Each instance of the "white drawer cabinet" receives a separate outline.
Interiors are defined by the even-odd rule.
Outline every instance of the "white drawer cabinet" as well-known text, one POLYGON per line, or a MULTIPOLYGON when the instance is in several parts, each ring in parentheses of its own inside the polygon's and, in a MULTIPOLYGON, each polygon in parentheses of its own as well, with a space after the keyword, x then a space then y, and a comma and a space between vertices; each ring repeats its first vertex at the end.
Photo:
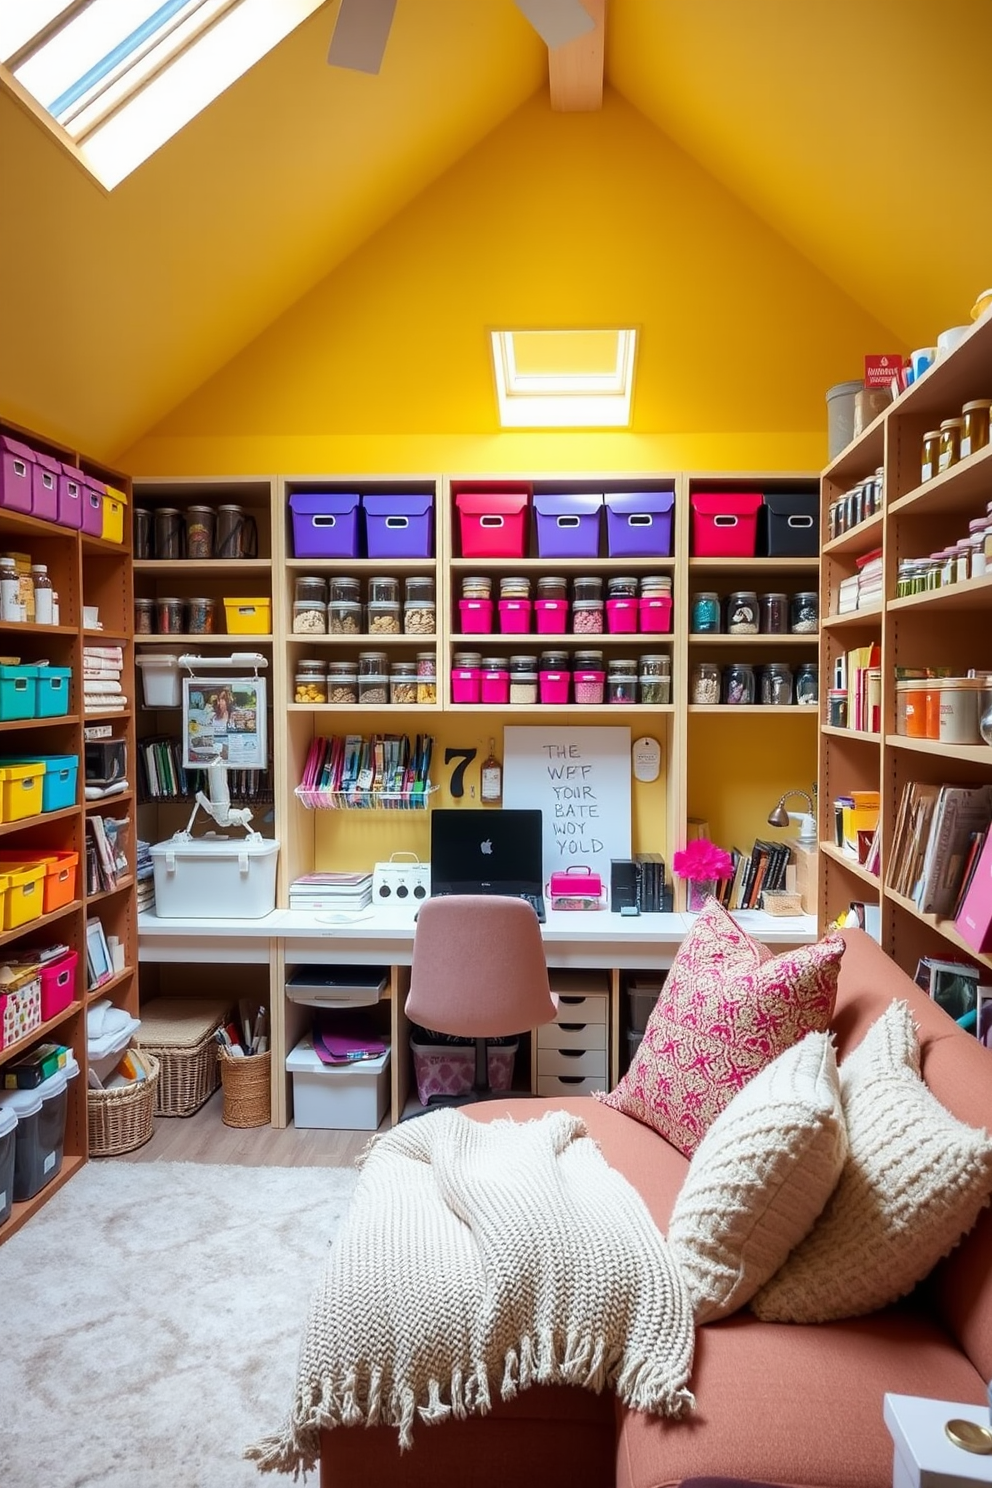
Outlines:
POLYGON ((607 1087, 605 1077, 587 1076, 566 1076, 540 1075, 537 1082, 537 1095, 545 1097, 557 1097, 583 1095, 589 1095, 597 1091, 605 1091, 607 1087))
POLYGON ((607 1074, 607 1055, 605 1049, 577 1049, 545 1048, 539 1046, 537 1053, 537 1069, 538 1077, 545 1075, 594 1075, 605 1079, 607 1074))

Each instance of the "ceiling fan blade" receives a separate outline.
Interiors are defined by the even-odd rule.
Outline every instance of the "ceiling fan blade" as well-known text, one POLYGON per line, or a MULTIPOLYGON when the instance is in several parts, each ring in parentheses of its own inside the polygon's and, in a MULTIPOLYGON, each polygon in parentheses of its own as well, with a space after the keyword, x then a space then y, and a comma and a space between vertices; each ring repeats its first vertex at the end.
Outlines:
POLYGON ((342 0, 331 40, 327 61, 331 65, 373 74, 379 74, 397 0, 342 0))
POLYGON ((594 29, 595 21, 578 0, 514 0, 517 6, 550 49, 561 47, 594 29))

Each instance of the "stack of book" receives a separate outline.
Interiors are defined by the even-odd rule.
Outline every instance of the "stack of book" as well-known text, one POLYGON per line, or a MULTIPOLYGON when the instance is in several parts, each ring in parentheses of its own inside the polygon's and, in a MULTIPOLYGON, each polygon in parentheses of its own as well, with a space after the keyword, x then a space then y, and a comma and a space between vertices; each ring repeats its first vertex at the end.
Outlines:
POLYGON ((638 886, 638 905, 642 913, 659 913, 664 909, 666 881, 664 860, 659 853, 639 853, 634 855, 638 868, 637 882, 638 886))
POLYGON ((138 912, 155 910, 154 866, 151 854, 151 844, 139 839, 137 843, 136 880, 136 904, 138 912))
POLYGON ((289 908, 315 911, 356 912, 368 906, 372 900, 372 874, 363 872, 345 873, 328 872, 304 875, 289 886, 289 908))
POLYGON ((791 858, 791 849, 787 842, 773 842, 756 839, 749 853, 743 853, 735 847, 730 850, 734 869, 731 875, 718 882, 715 897, 729 911, 759 908, 761 892, 781 889, 786 886, 786 874, 791 858))
POLYGON ((128 699, 122 692, 121 679, 123 667, 123 648, 119 646, 83 646, 83 691, 84 713, 91 714, 122 711, 127 707, 128 699))
POLYGON ((924 782, 906 782, 898 809, 887 873, 887 886, 895 893, 912 900, 919 912, 947 918, 959 914, 975 872, 992 819, 992 786, 940 786, 924 782))
MULTIPOLYGON (((207 774, 200 770, 188 770, 183 767, 181 740, 172 736, 157 736, 143 739, 138 746, 139 782, 142 801, 181 800, 191 799, 200 790, 208 792, 207 774)), ((252 769, 231 769, 227 771, 229 792, 233 802, 272 801, 272 787, 268 771, 252 769)))

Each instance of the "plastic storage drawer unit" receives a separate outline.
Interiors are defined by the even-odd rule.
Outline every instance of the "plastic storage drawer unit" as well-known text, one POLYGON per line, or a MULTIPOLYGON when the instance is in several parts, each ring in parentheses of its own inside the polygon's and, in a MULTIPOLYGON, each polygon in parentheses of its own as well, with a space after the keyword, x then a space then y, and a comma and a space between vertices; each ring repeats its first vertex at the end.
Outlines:
POLYGON ((612 493, 605 496, 608 553, 610 557, 635 557, 670 556, 672 552, 672 530, 674 493, 660 491, 641 493, 612 493))
POLYGON ((294 556, 298 558, 343 557, 353 558, 359 556, 359 494, 355 492, 317 492, 313 493, 293 493, 289 498, 292 522, 294 556))
POLYGON ((699 493, 691 496, 692 522, 692 556, 717 558, 740 557, 752 557, 756 554, 758 513, 764 497, 757 493, 699 493))
POLYGON ((386 1049, 381 1055, 336 1066, 324 1065, 314 1048, 311 1038, 305 1038, 286 1056, 286 1070, 292 1075, 293 1087, 294 1123, 297 1128, 309 1128, 375 1131, 382 1121, 388 1105, 390 1049, 386 1049))
POLYGON ((363 496, 362 503, 365 519, 366 550, 368 558, 397 559, 430 558, 433 552, 433 497, 428 493, 394 494, 369 493, 363 496))
POLYGON ((0 664, 0 722, 30 719, 37 716, 37 680, 39 667, 30 665, 12 665, 0 664))
POLYGON ((560 494, 540 493, 534 495, 533 504, 535 513, 538 556, 554 558, 593 558, 599 555, 601 516, 603 501, 603 494, 569 493, 560 494))
POLYGON ((468 558, 518 558, 526 555, 527 543, 528 493, 524 492, 471 491, 456 494, 455 501, 459 516, 459 530, 462 556, 468 558))

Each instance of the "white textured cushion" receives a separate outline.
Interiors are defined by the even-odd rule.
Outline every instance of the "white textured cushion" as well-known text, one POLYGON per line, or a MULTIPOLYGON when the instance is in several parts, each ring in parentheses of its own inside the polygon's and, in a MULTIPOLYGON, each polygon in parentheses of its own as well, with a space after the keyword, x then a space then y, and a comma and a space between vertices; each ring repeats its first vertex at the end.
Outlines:
POLYGON ((813 1229, 751 1303, 753 1311, 765 1320, 809 1323, 864 1315, 905 1296, 970 1229, 992 1193, 992 1140, 986 1131, 966 1126, 943 1107, 921 1079, 917 1035, 908 1004, 896 1000, 870 1028, 861 1043, 840 1065, 840 1086, 850 1149, 838 1185, 813 1229))
POLYGON ((810 1230, 839 1179, 847 1149, 835 1054, 829 1035, 814 1032, 778 1056, 739 1091, 707 1130, 694 1154, 670 1220, 668 1241, 688 1286, 698 1323, 728 1314, 746 1304, 810 1230))

